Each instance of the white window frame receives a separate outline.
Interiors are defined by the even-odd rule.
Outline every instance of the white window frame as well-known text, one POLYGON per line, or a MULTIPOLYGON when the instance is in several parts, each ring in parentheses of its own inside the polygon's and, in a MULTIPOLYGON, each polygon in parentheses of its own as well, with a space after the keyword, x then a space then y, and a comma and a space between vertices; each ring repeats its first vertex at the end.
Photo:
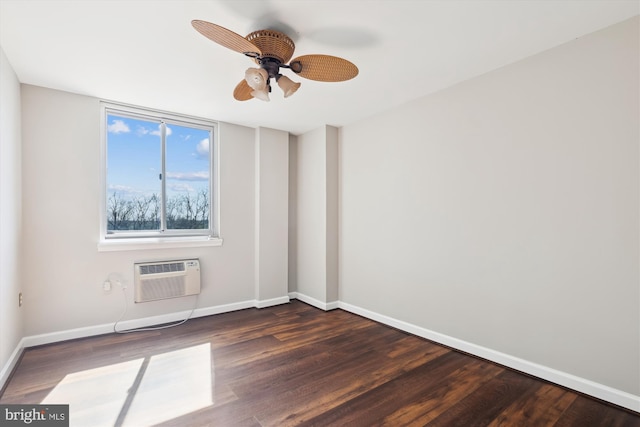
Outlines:
MULTIPOLYGON (((219 173, 219 142, 218 123, 211 120, 111 102, 102 101, 100 109, 101 118, 100 123, 101 141, 100 172, 101 187, 100 202, 100 227, 98 251, 112 251, 175 247, 218 246, 222 245, 222 240, 220 236, 219 173), (209 173, 209 228, 198 230, 168 230, 107 233, 108 224, 107 211, 107 118, 109 114, 113 114, 134 118, 160 121, 164 133, 165 123, 189 126, 211 130, 209 173)), ((162 179, 162 198, 166 197, 165 190, 165 180, 162 179)))

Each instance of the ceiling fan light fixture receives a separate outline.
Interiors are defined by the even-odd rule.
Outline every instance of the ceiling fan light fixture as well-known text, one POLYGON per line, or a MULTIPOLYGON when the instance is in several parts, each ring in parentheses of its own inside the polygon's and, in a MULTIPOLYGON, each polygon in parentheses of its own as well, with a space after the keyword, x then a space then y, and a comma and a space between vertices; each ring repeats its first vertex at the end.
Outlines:
POLYGON ((268 87, 269 76, 266 70, 259 68, 248 68, 245 73, 245 80, 247 83, 253 90, 250 94, 254 97, 269 102, 269 97, 268 93, 269 91, 269 85, 268 87))
POLYGON ((282 89, 285 98, 286 98, 295 93, 302 84, 298 82, 294 82, 286 76, 280 74, 276 79, 278 86, 282 89))
POLYGON ((269 102, 270 100, 267 90, 255 90, 251 92, 251 95, 255 98, 259 99, 263 101, 269 102))
POLYGON ((290 96, 298 90, 301 84, 281 75, 280 68, 289 69, 300 77, 321 82, 340 82, 352 79, 358 75, 359 71, 356 65, 345 59, 334 56, 322 54, 312 54, 304 55, 291 59, 295 48, 295 44, 292 39, 280 31, 267 29, 255 31, 244 37, 222 26, 200 20, 193 20, 192 25, 196 31, 217 44, 243 54, 252 59, 261 68, 251 68, 246 71, 245 78, 238 83, 233 92, 233 97, 239 101, 247 101, 253 98, 269 101, 269 94, 271 90, 270 79, 274 78, 283 91, 285 98, 290 96))

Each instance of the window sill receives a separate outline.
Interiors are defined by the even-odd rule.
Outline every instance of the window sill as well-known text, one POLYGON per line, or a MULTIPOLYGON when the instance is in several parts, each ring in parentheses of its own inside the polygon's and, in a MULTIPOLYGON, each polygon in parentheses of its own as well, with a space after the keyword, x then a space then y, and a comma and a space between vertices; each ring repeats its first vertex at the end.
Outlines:
POLYGON ((129 238, 102 240, 97 244, 98 252, 122 251, 139 250, 166 249, 199 247, 222 246, 223 242, 222 238, 199 237, 183 237, 161 238, 129 238))

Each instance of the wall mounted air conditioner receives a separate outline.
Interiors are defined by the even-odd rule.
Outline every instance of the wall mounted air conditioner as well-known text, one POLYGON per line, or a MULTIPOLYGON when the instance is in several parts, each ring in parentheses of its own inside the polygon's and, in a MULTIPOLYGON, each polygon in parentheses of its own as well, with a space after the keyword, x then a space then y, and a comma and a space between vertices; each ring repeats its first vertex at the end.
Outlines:
POLYGON ((190 259, 188 260, 176 260, 159 262, 139 263, 134 263, 134 278, 135 294, 134 298, 136 303, 164 299, 200 294, 200 267, 198 259, 190 259))

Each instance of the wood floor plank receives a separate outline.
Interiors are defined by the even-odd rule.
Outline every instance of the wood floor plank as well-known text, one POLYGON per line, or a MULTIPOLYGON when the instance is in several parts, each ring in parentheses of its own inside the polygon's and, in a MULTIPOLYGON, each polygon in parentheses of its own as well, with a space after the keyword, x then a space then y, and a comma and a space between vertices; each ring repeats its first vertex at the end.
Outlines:
POLYGON ((294 384, 297 411, 289 413, 270 406, 268 411, 261 413, 259 419, 270 425, 296 425, 301 422, 317 416, 324 416, 327 411, 351 401, 359 396, 388 382, 405 373, 409 365, 421 365, 446 353, 449 350, 442 348, 435 348, 418 356, 407 352, 407 359, 396 358, 395 364, 389 364, 388 358, 380 354, 360 360, 356 358, 342 360, 332 368, 326 369, 318 373, 315 378, 310 378, 311 382, 308 387, 302 388, 294 384))
POLYGON ((579 395, 574 402, 559 418, 554 427, 604 426, 611 427, 640 427, 640 415, 633 415, 624 411, 612 411, 608 405, 600 404, 585 396, 579 395))
POLYGON ((416 397, 407 405, 398 407, 394 412, 384 417, 381 424, 392 426, 426 425, 445 412, 455 404, 474 392, 485 383, 503 371, 505 369, 496 365, 472 361, 450 375, 451 379, 445 381, 433 391, 416 397))
POLYGON ((527 393, 533 387, 539 386, 536 380, 509 370, 505 370, 484 384, 474 392, 458 402, 448 410, 426 425, 431 427, 461 425, 470 427, 477 426, 485 426, 492 422, 507 407, 527 393))
POLYGON ((488 427, 504 427, 517 425, 528 426, 549 426, 554 424, 568 407, 574 402, 578 395, 575 393, 551 384, 542 384, 540 388, 533 394, 517 400, 497 417, 488 427))
POLYGON ((300 424, 301 426, 344 425, 364 426, 373 425, 400 406, 405 406, 418 396, 425 394, 437 388, 447 376, 463 366, 466 361, 465 357, 457 353, 450 351, 430 361, 398 376, 392 381, 388 381, 381 385, 371 389, 336 407, 300 424))
POLYGON ((90 337, 26 349, 0 397, 0 403, 42 403, 51 396, 61 395, 85 404, 72 406, 71 417, 105 410, 103 402, 113 402, 115 413, 105 413, 112 417, 114 426, 127 426, 127 419, 150 420, 163 427, 240 426, 455 426, 580 426, 640 427, 640 415, 548 383, 341 310, 326 312, 297 301, 263 309, 250 309, 194 319, 180 326, 160 330, 90 337), (109 389, 109 369, 141 362, 146 368, 129 372, 131 379, 119 378, 122 396, 109 389), (68 381, 78 377, 90 387, 67 395, 60 393, 75 384, 68 381), (185 381, 192 381, 201 394, 190 396, 191 387, 184 387, 185 381), (196 401, 205 402, 185 411, 180 405, 196 401), (148 412, 149 417, 140 418, 140 410, 148 412), (148 396, 160 394, 156 402, 148 396), (158 419, 157 413, 169 414, 158 419), (173 401, 184 402, 171 407, 173 401))

